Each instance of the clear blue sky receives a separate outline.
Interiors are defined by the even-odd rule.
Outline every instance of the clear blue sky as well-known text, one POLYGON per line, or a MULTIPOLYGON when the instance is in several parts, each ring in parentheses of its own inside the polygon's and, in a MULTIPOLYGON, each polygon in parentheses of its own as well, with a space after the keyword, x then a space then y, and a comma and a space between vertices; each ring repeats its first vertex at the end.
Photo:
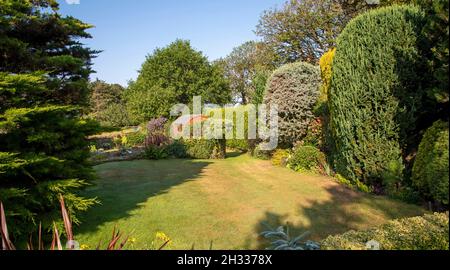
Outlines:
POLYGON ((93 35, 93 39, 83 41, 91 48, 104 51, 94 62, 94 69, 98 72, 91 76, 112 83, 119 83, 125 86, 128 80, 137 78, 137 73, 148 54, 158 47, 164 47, 178 38, 190 40, 194 48, 201 51, 211 60, 226 56, 235 47, 246 41, 258 39, 253 32, 263 11, 276 6, 281 7, 285 0, 79 0, 80 4, 70 5, 65 2, 71 0, 58 0, 60 4, 60 13, 70 15, 96 26, 89 32, 93 35))

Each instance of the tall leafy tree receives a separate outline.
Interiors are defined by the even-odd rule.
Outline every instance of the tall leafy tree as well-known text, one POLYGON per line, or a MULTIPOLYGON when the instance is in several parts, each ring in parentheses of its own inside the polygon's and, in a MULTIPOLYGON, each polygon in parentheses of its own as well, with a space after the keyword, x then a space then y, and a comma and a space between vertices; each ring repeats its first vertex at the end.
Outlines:
POLYGON ((257 90, 255 86, 254 80, 257 74, 263 74, 264 72, 273 70, 276 65, 275 58, 273 51, 264 44, 259 42, 249 41, 233 49, 233 51, 225 58, 218 61, 219 64, 223 67, 225 76, 229 81, 233 96, 236 101, 245 104, 252 102, 255 96, 257 90))
POLYGON ((53 0, 0 0, 0 199, 4 204, 12 224, 11 228, 15 237, 25 237, 36 228, 37 223, 42 221, 45 228, 50 228, 53 221, 59 221, 58 196, 63 194, 74 222, 78 222, 77 213, 88 209, 96 201, 78 196, 78 191, 87 185, 94 173, 86 160, 89 154, 86 137, 97 129, 96 123, 81 118, 83 107, 87 104, 88 98, 87 82, 91 69, 91 59, 96 52, 85 47, 80 42, 80 38, 89 38, 87 31, 92 26, 72 17, 63 17, 58 12, 58 3, 53 0))
POLYGON ((317 63, 322 55, 330 49, 336 46, 336 39, 349 21, 360 13, 372 8, 394 4, 411 2, 408 0, 382 0, 378 1, 372 0, 289 0, 279 9, 276 8, 265 11, 261 17, 255 33, 262 37, 264 41, 275 49, 279 57, 281 62, 286 63, 300 61, 304 61, 312 63, 317 63))
POLYGON ((90 99, 90 116, 98 121, 102 124, 107 126, 118 127, 128 126, 129 122, 129 118, 123 97, 125 88, 118 84, 109 84, 101 80, 97 80, 89 84, 91 94, 90 99))
POLYGON ((131 83, 125 95, 127 100, 127 105, 131 115, 135 117, 134 121, 137 123, 161 116, 168 116, 173 105, 180 104, 191 104, 193 96, 202 96, 203 101, 207 103, 224 104, 230 101, 230 94, 228 83, 224 77, 222 71, 219 66, 210 64, 203 54, 193 49, 189 41, 177 40, 165 48, 156 49, 152 54, 148 56, 141 69, 136 82, 131 83))

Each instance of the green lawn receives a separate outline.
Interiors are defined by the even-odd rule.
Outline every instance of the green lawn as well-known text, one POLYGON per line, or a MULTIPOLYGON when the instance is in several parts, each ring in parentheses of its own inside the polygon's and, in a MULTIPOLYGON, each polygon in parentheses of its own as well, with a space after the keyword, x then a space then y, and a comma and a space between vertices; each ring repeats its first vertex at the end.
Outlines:
POLYGON ((189 249, 194 245, 196 249, 209 249, 212 242, 212 249, 263 249, 266 243, 258 237, 266 224, 273 226, 289 223, 294 234, 310 230, 312 239, 319 240, 331 234, 342 233, 351 229, 363 229, 383 223, 390 219, 424 214, 424 210, 418 207, 382 197, 378 197, 351 191, 335 183, 329 178, 318 176, 302 175, 285 168, 273 167, 270 162, 253 159, 246 155, 231 157, 225 160, 203 161, 179 160, 121 162, 104 164, 96 167, 99 177, 96 185, 85 192, 85 196, 98 197, 102 204, 94 208, 84 216, 84 222, 77 230, 76 235, 79 242, 92 248, 102 239, 104 244, 111 236, 114 225, 125 233, 132 233, 134 242, 128 245, 128 249, 147 249, 159 244, 160 240, 155 240, 155 232, 163 232, 173 240, 168 249, 189 249))

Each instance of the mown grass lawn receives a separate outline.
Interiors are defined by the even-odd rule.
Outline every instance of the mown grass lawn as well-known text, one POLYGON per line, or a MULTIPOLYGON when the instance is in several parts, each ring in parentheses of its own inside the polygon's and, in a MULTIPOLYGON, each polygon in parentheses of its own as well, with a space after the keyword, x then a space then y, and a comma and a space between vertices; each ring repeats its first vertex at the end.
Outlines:
POLYGON ((160 244, 161 240, 155 240, 155 233, 163 232, 173 240, 166 249, 190 249, 194 245, 195 249, 209 249, 212 244, 212 249, 264 249, 266 244, 258 235, 265 229, 264 224, 275 226, 289 223, 293 234, 310 231, 312 240, 320 240, 331 234, 342 233, 351 229, 363 229, 380 224, 395 218, 420 215, 425 212, 420 207, 385 198, 354 192, 336 183, 331 178, 299 174, 285 168, 273 167, 269 161, 256 160, 246 155, 236 155, 225 160, 206 161, 178 160, 120 162, 104 164, 96 167, 99 177, 96 185, 86 191, 84 195, 99 198, 102 204, 94 208, 84 216, 84 222, 77 230, 77 241, 94 249, 100 240, 105 244, 111 236, 114 225, 125 233, 132 233, 133 240, 127 245, 127 249, 148 249, 160 244))

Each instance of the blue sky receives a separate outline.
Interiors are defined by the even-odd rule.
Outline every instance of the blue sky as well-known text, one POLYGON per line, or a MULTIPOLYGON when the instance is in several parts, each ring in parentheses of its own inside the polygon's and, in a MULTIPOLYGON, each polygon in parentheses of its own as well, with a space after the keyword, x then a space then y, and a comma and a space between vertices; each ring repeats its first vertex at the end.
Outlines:
POLYGON ((92 75, 93 79, 97 77, 110 83, 119 83, 126 86, 128 80, 137 78, 137 71, 145 60, 145 56, 152 52, 156 47, 164 47, 178 38, 190 40, 194 48, 201 51, 211 60, 226 56, 235 47, 246 41, 257 39, 253 32, 263 11, 276 6, 281 7, 285 0, 79 0, 80 4, 70 5, 64 0, 59 0, 61 14, 71 15, 95 26, 90 32, 94 39, 83 41, 91 48, 104 51, 94 61, 94 69, 98 72, 92 75))

